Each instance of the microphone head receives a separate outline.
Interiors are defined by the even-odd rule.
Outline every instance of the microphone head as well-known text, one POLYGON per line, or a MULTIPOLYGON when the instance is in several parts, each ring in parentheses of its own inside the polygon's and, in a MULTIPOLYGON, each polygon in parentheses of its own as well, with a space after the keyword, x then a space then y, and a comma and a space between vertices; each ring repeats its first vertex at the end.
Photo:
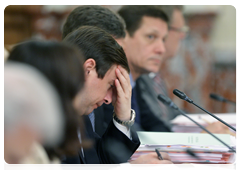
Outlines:
POLYGON ((227 100, 221 96, 211 93, 209 96, 210 96, 210 98, 214 99, 219 101, 226 102, 227 100))
POLYGON ((177 89, 175 89, 173 90, 173 94, 174 94, 181 99, 185 100, 190 103, 193 103, 193 101, 184 93, 177 89))
POLYGON ((177 89, 175 89, 173 90, 173 94, 174 94, 181 99, 185 100, 186 96, 186 94, 177 89))

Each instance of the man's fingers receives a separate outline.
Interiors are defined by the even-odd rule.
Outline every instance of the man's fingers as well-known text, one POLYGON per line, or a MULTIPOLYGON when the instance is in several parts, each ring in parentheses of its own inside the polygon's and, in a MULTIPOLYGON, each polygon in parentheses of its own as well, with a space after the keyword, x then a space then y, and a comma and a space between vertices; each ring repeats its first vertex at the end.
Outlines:
POLYGON ((123 67, 119 65, 117 68, 118 68, 124 77, 127 81, 130 81, 130 78, 128 73, 123 67))
POLYGON ((119 96, 121 95, 118 95, 123 93, 123 91, 122 87, 118 79, 115 79, 115 83, 117 94, 117 96, 121 97, 119 96))
POLYGON ((128 74, 128 79, 126 79, 120 70, 120 69, 117 68, 116 71, 117 78, 118 78, 124 92, 125 93, 127 94, 125 95, 131 95, 131 92, 132 88, 130 82, 129 76, 128 74))

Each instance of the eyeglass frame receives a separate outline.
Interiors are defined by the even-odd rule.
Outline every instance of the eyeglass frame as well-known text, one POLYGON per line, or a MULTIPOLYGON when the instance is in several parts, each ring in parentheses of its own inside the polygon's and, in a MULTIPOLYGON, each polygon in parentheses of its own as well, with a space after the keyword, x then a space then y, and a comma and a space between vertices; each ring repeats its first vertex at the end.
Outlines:
POLYGON ((183 26, 182 28, 178 28, 171 26, 169 26, 169 30, 172 30, 178 32, 187 33, 189 31, 189 27, 187 26, 183 26))

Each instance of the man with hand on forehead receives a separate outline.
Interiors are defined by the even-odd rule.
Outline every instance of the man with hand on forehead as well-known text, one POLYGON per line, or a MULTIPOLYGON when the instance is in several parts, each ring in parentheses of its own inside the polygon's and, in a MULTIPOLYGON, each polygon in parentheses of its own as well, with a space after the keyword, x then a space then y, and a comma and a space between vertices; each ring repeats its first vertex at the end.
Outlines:
MULTIPOLYGON (((168 32, 168 19, 165 13, 158 7, 150 5, 137 5, 133 6, 123 6, 118 12, 122 17, 105 8, 98 6, 81 6, 73 10, 68 17, 63 29, 63 38, 69 33, 80 26, 87 25, 96 26, 110 33, 123 48, 126 54, 130 70, 130 82, 133 89, 131 107, 136 111, 136 122, 133 127, 138 130, 153 131, 170 131, 170 129, 165 126, 164 122, 157 117, 150 109, 143 111, 148 114, 141 115, 137 99, 139 95, 135 86, 137 80, 142 74, 146 74, 152 72, 157 72, 159 68, 165 52, 164 41, 168 32)), ((100 136, 102 136, 108 124, 111 120, 113 115, 113 106, 104 104, 101 108, 94 110, 95 114, 91 112, 90 117, 96 117, 92 123, 95 130, 100 136)))
MULTIPOLYGON (((67 33, 63 31, 63 41, 77 46, 85 57, 84 67, 86 80, 85 83, 85 88, 76 98, 74 105, 81 115, 89 115, 95 109, 104 103, 109 105, 111 101, 114 108, 114 118, 112 118, 105 132, 101 138, 94 131, 88 116, 84 116, 85 120, 85 125, 87 133, 95 142, 94 148, 91 150, 79 152, 79 156, 63 160, 64 163, 122 163, 128 161, 140 144, 139 140, 135 131, 130 127, 133 125, 135 117, 135 111, 131 109, 131 87, 129 75, 130 70, 129 69, 127 59, 121 46, 108 34, 104 31, 96 27, 84 26, 78 27, 75 25, 75 29, 73 29, 67 33)), ((133 161, 130 163, 171 163, 168 155, 163 153, 164 160, 158 160, 157 153, 151 153, 153 154, 144 155, 133 161)), ((65 25, 64 30, 69 23, 74 25, 78 20, 78 18, 70 19, 72 17, 69 17, 65 25)), ((92 11, 90 6, 84 6, 80 8, 92 11)), ((110 15, 110 17, 117 17, 114 15, 110 15)), ((95 7, 101 9, 104 7, 95 7)), ((106 15, 106 14, 100 12, 101 14, 106 15)), ((87 20, 86 17, 83 22, 87 20)), ((100 19, 103 16, 99 16, 100 19)))

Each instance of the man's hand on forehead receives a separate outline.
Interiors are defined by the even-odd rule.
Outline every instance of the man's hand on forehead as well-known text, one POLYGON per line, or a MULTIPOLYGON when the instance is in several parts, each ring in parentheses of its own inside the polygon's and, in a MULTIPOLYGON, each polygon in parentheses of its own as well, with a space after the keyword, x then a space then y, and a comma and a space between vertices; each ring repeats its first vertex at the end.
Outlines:
POLYGON ((114 110, 118 118, 123 121, 128 120, 130 120, 131 112, 131 92, 132 88, 131 87, 129 75, 127 71, 122 67, 118 65, 115 71, 117 79, 115 80, 116 90, 116 101, 114 105, 114 110))

